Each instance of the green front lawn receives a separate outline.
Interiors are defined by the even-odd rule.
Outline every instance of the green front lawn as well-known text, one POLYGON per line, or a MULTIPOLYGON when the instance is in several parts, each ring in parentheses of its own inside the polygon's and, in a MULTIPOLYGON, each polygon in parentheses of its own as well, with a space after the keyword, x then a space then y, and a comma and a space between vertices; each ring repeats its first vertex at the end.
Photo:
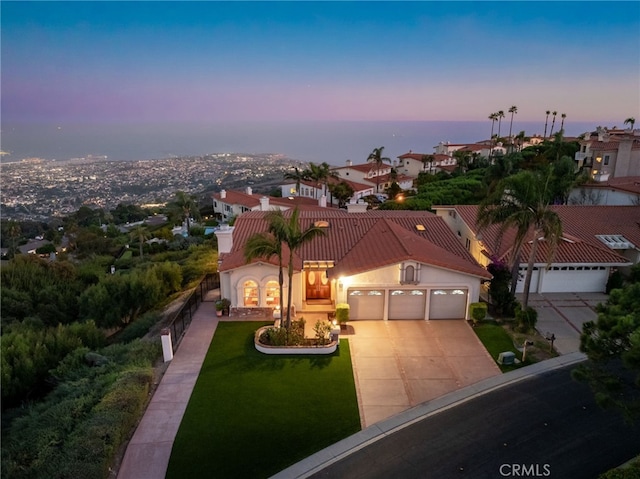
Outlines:
MULTIPOLYGON (((514 352, 517 359, 522 360, 522 353, 514 346, 512 338, 501 325, 491 322, 482 322, 473 328, 476 334, 494 360, 497 360, 499 353, 510 351, 514 352)), ((513 370, 530 363, 528 358, 525 363, 521 363, 514 365, 509 365, 505 366, 498 364, 501 370, 505 372, 513 370)))
POLYGON ((221 322, 218 326, 175 440, 167 472, 166 479, 199 478, 254 478, 267 477, 323 448, 360 430, 360 423, 348 341, 341 339, 338 351, 331 356, 268 356, 256 351, 253 342, 254 331, 266 323, 248 322, 221 322))

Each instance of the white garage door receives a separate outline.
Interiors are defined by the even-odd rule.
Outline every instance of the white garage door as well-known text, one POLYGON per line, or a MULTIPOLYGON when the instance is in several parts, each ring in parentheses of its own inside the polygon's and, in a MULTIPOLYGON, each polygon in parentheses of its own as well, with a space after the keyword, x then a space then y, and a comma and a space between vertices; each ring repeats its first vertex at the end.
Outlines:
POLYGON ((431 291, 430 297, 429 314, 429 319, 466 319, 466 307, 468 291, 461 289, 438 289, 431 291))
POLYGON ((425 319, 426 294, 426 290, 389 290, 389 306, 388 319, 425 319))
POLYGON ((365 319, 369 320, 374 319, 382 319, 384 310, 384 290, 366 289, 348 289, 348 303, 350 307, 350 320, 365 319))
MULTIPOLYGON (((516 289, 516 293, 522 293, 524 290, 524 284, 527 270, 526 266, 525 268, 519 268, 519 277, 516 289)), ((534 267, 530 285, 529 293, 537 293, 538 281, 539 273, 539 267, 534 267)))
POLYGON ((604 292, 606 289, 606 285, 608 277, 608 269, 603 267, 587 267, 588 269, 581 267, 552 267, 551 269, 542 271, 543 276, 541 287, 541 292, 545 293, 556 292, 604 292))

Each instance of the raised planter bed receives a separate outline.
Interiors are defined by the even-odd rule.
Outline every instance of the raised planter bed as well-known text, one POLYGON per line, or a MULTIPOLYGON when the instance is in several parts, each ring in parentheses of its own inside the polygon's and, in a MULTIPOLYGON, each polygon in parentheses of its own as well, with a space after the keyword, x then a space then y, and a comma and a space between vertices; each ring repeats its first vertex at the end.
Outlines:
POLYGON ((324 345, 311 345, 307 346, 303 345, 299 346, 273 346, 260 343, 259 339, 262 333, 272 326, 264 326, 257 330, 254 336, 254 343, 257 350, 265 354, 276 355, 322 355, 331 354, 336 351, 338 345, 338 341, 330 341, 324 345))

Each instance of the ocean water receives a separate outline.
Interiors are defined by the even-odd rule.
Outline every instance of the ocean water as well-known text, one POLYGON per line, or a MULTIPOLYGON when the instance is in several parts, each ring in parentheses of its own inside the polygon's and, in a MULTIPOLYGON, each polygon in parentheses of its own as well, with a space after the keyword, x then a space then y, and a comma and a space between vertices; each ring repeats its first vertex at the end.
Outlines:
MULTIPOLYGON (((3 162, 35 157, 62 160, 102 154, 113 160, 137 160, 166 158, 176 156, 196 156, 211 153, 270 153, 281 154, 300 161, 326 162, 332 165, 343 165, 349 159, 355 163, 364 162, 373 148, 385 146, 384 154, 392 159, 407 152, 433 153, 433 148, 441 141, 455 143, 472 143, 490 138, 492 122, 488 121, 314 121, 288 122, 234 122, 202 124, 36 124, 2 124, 0 146, 5 155, 1 158, 3 162)), ((513 125, 513 135, 522 130, 529 136, 544 133, 544 122, 520 122, 515 117, 513 125)), ((596 128, 597 124, 590 122, 574 122, 566 121, 565 136, 575 136, 596 128)), ((509 118, 502 122, 501 135, 509 135, 509 118)), ((560 128, 557 121, 554 130, 560 128)))

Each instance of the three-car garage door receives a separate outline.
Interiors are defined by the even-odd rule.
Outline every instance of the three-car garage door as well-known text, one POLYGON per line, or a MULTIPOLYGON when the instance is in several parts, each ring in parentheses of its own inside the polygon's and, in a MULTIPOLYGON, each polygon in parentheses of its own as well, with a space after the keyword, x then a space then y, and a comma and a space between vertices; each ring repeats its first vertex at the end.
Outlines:
POLYGON ((430 292, 429 319, 462 319, 466 318, 467 290, 459 289, 437 289, 430 292))
POLYGON ((465 289, 434 289, 430 291, 426 289, 353 289, 348 290, 348 303, 350 307, 350 320, 361 320, 382 319, 386 316, 389 320, 410 319, 425 319, 425 311, 428 306, 428 319, 466 319, 467 297, 469 292, 465 289), (388 297, 388 314, 385 316, 385 297, 388 297))

